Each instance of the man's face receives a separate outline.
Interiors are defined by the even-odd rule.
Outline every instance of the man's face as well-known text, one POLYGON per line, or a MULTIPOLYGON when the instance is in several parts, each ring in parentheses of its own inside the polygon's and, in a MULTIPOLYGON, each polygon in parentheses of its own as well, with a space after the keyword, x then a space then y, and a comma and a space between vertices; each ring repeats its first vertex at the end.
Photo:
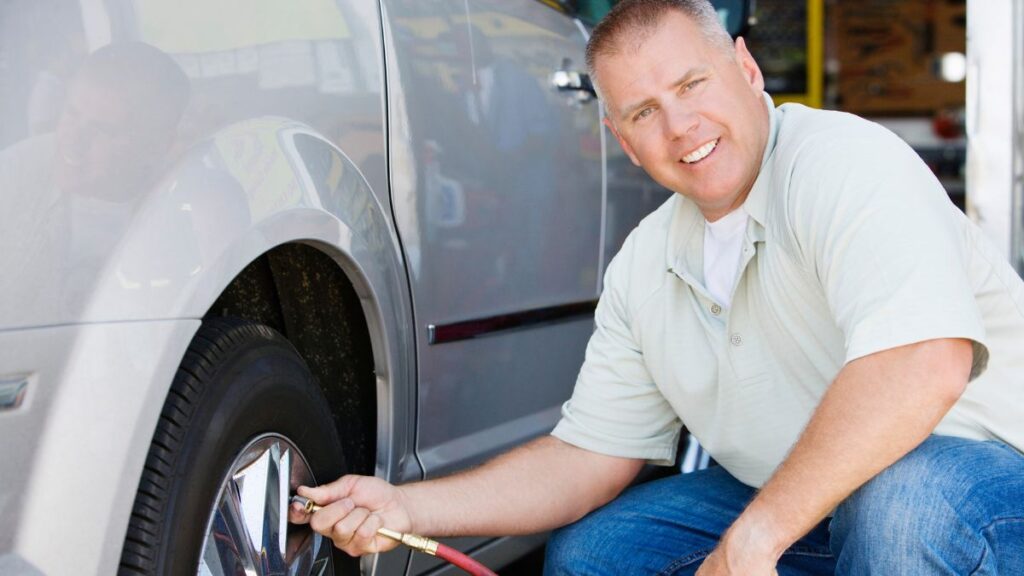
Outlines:
POLYGON ((767 109, 763 100, 763 77, 741 39, 737 40, 735 57, 707 42, 698 26, 683 14, 671 10, 656 31, 637 48, 626 38, 619 41, 620 50, 610 55, 600 56, 596 64, 598 81, 608 112, 607 124, 633 162, 642 167, 660 184, 693 200, 709 220, 716 220, 742 204, 757 177, 769 129, 767 109))
POLYGON ((115 87, 101 85, 95 80, 79 77, 72 83, 56 133, 57 138, 56 179, 58 186, 65 191, 118 199, 131 191, 132 187, 140 185, 161 155, 166 151, 171 136, 166 129, 160 130, 155 119, 160 113, 145 111, 146 102, 133 101, 115 87))

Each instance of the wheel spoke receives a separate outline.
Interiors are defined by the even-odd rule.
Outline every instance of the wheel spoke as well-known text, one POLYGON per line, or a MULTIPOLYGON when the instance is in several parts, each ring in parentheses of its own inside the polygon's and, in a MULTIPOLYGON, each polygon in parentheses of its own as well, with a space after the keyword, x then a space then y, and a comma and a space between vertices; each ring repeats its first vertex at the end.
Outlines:
POLYGON ((288 572, 289 576, 317 576, 332 574, 330 568, 332 564, 331 552, 332 546, 331 541, 314 532, 306 526, 293 526, 288 537, 289 555, 289 565, 288 572))
POLYGON ((253 553, 248 532, 238 506, 238 496, 230 484, 222 490, 221 497, 212 519, 207 535, 198 574, 214 576, 232 576, 242 573, 251 576, 259 574, 253 553))
POLYGON ((280 476, 278 457, 280 450, 278 442, 273 442, 266 445, 253 447, 250 452, 258 455, 253 462, 237 472, 232 480, 238 486, 241 497, 240 507, 251 541, 251 548, 258 558, 262 574, 267 576, 283 574, 285 569, 282 548, 280 544, 280 503, 281 499, 279 481, 280 476))
POLYGON ((212 515, 198 572, 202 575, 223 576, 242 574, 257 576, 325 576, 332 573, 332 542, 309 529, 309 525, 289 525, 288 520, 289 495, 300 484, 312 485, 313 479, 308 465, 303 457, 287 439, 276 435, 268 435, 252 441, 241 453, 232 466, 232 472, 221 490, 221 498, 212 515))
MULTIPOLYGON (((264 526, 264 513, 263 508, 269 462, 267 454, 263 451, 256 459, 236 472, 232 480, 240 495, 239 508, 249 539, 248 545, 250 552, 255 554, 259 559, 262 545, 264 526)), ((262 557, 259 562, 262 569, 262 557)))
POLYGON ((282 457, 281 443, 274 441, 267 452, 267 476, 264 490, 263 511, 263 538, 261 543, 261 551, 265 564, 267 576, 284 575, 286 568, 284 558, 287 521, 288 478, 281 473, 282 457))
MULTIPOLYGON (((287 510, 288 502, 285 498, 283 513, 285 529, 288 529, 285 557, 288 562, 288 576, 318 576, 331 573, 332 562, 331 558, 332 542, 311 530, 308 525, 287 525, 287 510)), ((292 449, 285 449, 282 454, 281 465, 282 486, 286 495, 300 484, 311 484, 312 477, 306 464, 292 449)))

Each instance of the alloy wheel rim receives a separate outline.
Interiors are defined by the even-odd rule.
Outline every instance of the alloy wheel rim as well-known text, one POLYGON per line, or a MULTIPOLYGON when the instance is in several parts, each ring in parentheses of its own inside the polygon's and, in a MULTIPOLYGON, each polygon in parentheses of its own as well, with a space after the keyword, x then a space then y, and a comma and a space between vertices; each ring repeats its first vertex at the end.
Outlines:
POLYGON ((221 484, 217 498, 209 514, 197 574, 201 576, 232 576, 238 574, 253 576, 324 576, 333 574, 331 542, 305 525, 288 524, 289 497, 298 486, 315 484, 311 470, 304 456, 290 440, 280 434, 265 434, 252 440, 238 454, 221 484))

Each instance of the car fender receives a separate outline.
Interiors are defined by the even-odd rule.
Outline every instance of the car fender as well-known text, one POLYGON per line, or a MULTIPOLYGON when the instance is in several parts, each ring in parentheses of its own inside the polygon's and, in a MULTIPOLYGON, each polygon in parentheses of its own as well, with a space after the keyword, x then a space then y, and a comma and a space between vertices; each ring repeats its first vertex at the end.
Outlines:
MULTIPOLYGON (((276 245, 299 242, 316 247, 337 262, 359 295, 372 341, 378 401, 377 475, 393 479, 419 475, 414 459, 398 460, 412 449, 413 375, 412 311, 399 243, 386 215, 361 174, 343 152, 302 124, 279 118, 262 118, 233 125, 188 150, 143 201, 114 249, 98 269, 95 281, 80 287, 64 309, 72 325, 155 326, 163 321, 200 320, 229 283, 248 265, 276 245), (317 150, 318 160, 328 160, 335 187, 317 186, 315 172, 295 141, 317 150)), ((162 348, 137 356, 153 367, 146 377, 126 385, 122 361, 110 363, 111 374, 103 375, 102 363, 76 353, 52 381, 35 383, 50 390, 37 396, 32 417, 34 441, 24 446, 24 464, 40 471, 89 470, 89 503, 76 501, 84 496, 78 491, 55 496, 51 486, 32 488, 15 512, 23 523, 16 548, 35 563, 48 554, 53 516, 66 509, 66 518, 101 518, 91 541, 68 556, 103 573, 114 570, 148 447, 174 370, 200 323, 189 321, 181 328, 139 341, 158 342, 162 348), (72 430, 110 430, 112 425, 126 436, 104 441, 95 433, 73 435, 72 430), (88 459, 104 448, 118 454, 111 466, 97 466, 88 459), (105 379, 118 394, 89 392, 88 387, 104 386, 105 379)), ((91 339, 66 342, 65 350, 101 349, 102 332, 84 331, 91 339)), ((82 527, 67 525, 57 532, 74 533, 82 527)), ((63 564, 54 559, 43 561, 49 570, 63 564)))

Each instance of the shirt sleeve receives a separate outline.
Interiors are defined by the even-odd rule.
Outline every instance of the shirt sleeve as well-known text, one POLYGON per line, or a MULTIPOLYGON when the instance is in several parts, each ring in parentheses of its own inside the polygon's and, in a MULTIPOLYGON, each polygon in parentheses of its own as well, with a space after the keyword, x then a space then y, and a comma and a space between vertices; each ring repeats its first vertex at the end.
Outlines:
POLYGON ((816 135, 803 144, 790 176, 789 201, 791 224, 805 261, 820 281, 832 313, 846 340, 846 362, 883 350, 932 339, 963 338, 973 341, 974 355, 971 380, 984 370, 988 358, 983 321, 969 278, 969 257, 965 216, 953 206, 940 183, 912 149, 893 134, 876 125, 866 123, 854 129, 816 135))
POLYGON ((628 238, 623 248, 610 264, 605 276, 605 288, 595 312, 596 328, 588 343, 584 362, 577 379, 572 397, 562 406, 562 417, 552 434, 563 441, 591 451, 613 456, 641 459, 660 465, 673 465, 682 427, 677 415, 658 389, 647 370, 642 353, 630 328, 628 308, 629 252, 633 244, 628 238))

